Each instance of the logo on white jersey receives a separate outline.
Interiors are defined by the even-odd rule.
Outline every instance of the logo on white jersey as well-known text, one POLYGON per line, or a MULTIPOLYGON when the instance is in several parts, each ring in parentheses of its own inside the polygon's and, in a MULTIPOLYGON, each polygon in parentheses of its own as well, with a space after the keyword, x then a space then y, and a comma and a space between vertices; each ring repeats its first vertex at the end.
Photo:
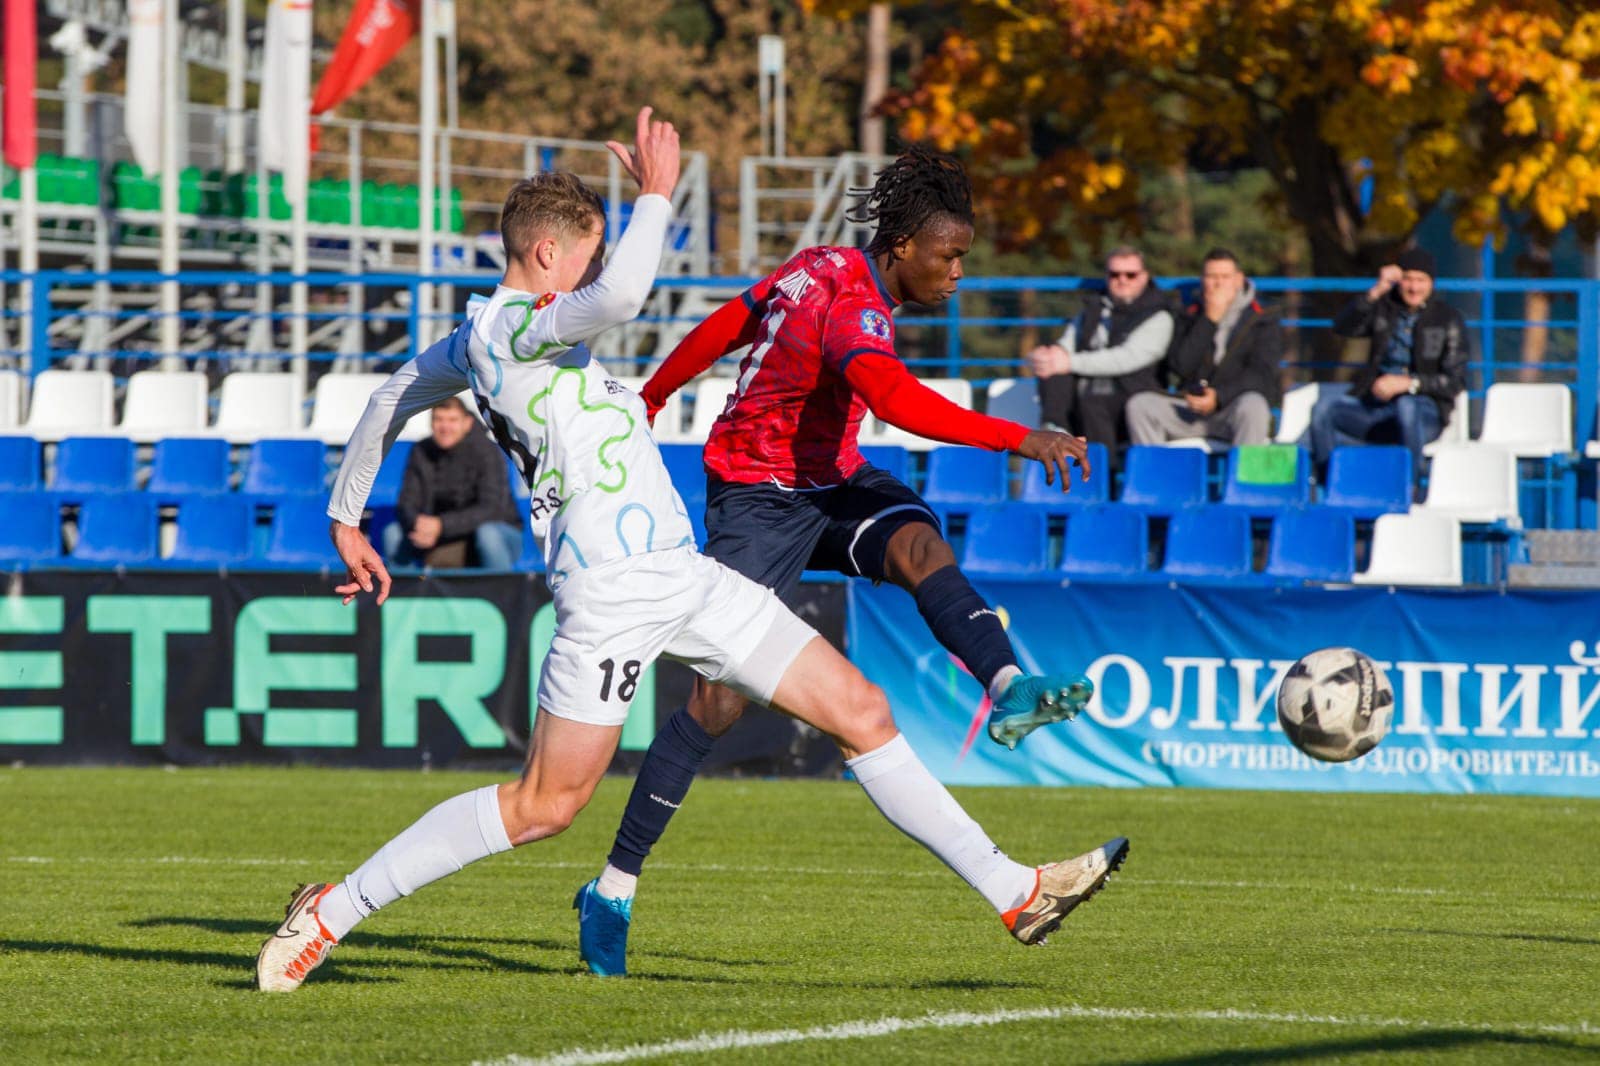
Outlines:
POLYGON ((890 323, 886 315, 877 310, 869 309, 862 312, 860 320, 861 329, 865 334, 880 339, 887 340, 890 335, 890 323))
POLYGON ((813 284, 813 280, 805 270, 799 269, 787 275, 776 283, 776 287, 787 297, 792 301, 798 303, 807 289, 813 284))

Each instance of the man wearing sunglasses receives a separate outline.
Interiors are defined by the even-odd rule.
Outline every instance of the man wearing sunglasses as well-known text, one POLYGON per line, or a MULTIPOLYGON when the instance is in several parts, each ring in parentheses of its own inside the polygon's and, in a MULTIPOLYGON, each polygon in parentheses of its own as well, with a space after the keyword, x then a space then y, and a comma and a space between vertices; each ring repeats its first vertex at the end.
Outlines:
POLYGON ((1159 368, 1173 336, 1174 321, 1168 296, 1153 283, 1141 252, 1124 245, 1113 250, 1106 260, 1106 292, 1093 296, 1055 344, 1039 346, 1030 353, 1030 361, 1038 381, 1042 420, 1047 427, 1058 427, 1106 445, 1114 458, 1125 439, 1124 409, 1129 398, 1142 391, 1160 389, 1159 368))

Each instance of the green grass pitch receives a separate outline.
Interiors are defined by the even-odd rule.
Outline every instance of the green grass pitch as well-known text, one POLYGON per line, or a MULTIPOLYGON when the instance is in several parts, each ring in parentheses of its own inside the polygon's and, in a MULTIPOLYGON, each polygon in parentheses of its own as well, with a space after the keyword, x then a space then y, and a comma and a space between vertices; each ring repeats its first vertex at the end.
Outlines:
POLYGON ((1123 833, 1134 841, 1126 869, 1040 949, 1016 945, 980 899, 933 859, 885 825, 854 784, 816 781, 702 780, 649 865, 635 911, 631 978, 598 980, 579 967, 571 895, 602 863, 630 781, 610 778, 567 835, 480 863, 369 919, 295 995, 267 996, 252 989, 253 957, 297 881, 338 878, 434 802, 491 780, 479 774, 246 769, 163 770, 0 770, 0 1061, 322 1062, 1063 1063, 1600 1062, 1600 802, 1497 797, 1351 796, 1151 790, 959 789, 957 794, 1003 848, 1022 861, 1052 861, 1123 833))

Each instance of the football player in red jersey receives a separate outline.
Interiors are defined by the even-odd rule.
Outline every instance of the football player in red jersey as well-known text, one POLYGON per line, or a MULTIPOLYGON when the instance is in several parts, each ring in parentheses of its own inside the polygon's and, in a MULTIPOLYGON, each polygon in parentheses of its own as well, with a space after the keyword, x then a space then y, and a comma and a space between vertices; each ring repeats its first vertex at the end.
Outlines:
MULTIPOLYGON (((918 381, 895 353, 892 311, 902 303, 937 304, 955 293, 974 231, 970 184, 958 161, 914 147, 881 172, 853 213, 854 221, 877 223, 867 248, 809 248, 700 323, 664 362, 641 392, 652 420, 673 392, 737 348, 749 346, 734 389, 705 446, 707 555, 773 589, 788 603, 807 568, 898 584, 913 595, 933 634, 986 688, 995 706, 987 726, 992 739, 1010 748, 1037 727, 1076 716, 1093 693, 1083 676, 1025 676, 999 617, 964 576, 932 510, 910 487, 866 462, 858 447, 859 426, 868 411, 890 424, 941 442, 1005 451, 1045 463, 1047 480, 1067 486, 1073 461, 1088 478, 1084 439, 984 416, 950 402, 918 381)), ((710 747, 741 715, 746 701, 732 690, 696 681, 691 701, 667 722, 646 754, 604 873, 579 892, 581 951, 593 972, 623 974, 631 901, 645 857, 682 801, 710 747)))

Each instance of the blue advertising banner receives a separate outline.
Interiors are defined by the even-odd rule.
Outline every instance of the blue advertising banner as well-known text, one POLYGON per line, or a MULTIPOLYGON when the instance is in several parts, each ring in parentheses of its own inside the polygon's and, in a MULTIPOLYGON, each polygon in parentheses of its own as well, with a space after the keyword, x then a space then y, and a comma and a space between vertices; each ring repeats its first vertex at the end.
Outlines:
POLYGON ((1575 592, 1415 591, 996 582, 979 586, 1005 622, 1026 671, 1084 671, 1096 685, 1097 696, 1079 720, 1038 730, 1012 753, 991 742, 983 730, 989 706, 980 686, 932 637, 909 596, 897 588, 851 583, 847 639, 851 658, 886 691, 900 727, 932 771, 946 783, 1147 785, 1326 790, 1470 792, 1600 796, 1600 594, 1575 592), (1276 723, 1275 692, 1288 666, 1312 649, 1345 645, 1363 650, 1386 670, 1397 697, 1391 734, 1375 751, 1348 764, 1317 763, 1292 747, 1276 723))

